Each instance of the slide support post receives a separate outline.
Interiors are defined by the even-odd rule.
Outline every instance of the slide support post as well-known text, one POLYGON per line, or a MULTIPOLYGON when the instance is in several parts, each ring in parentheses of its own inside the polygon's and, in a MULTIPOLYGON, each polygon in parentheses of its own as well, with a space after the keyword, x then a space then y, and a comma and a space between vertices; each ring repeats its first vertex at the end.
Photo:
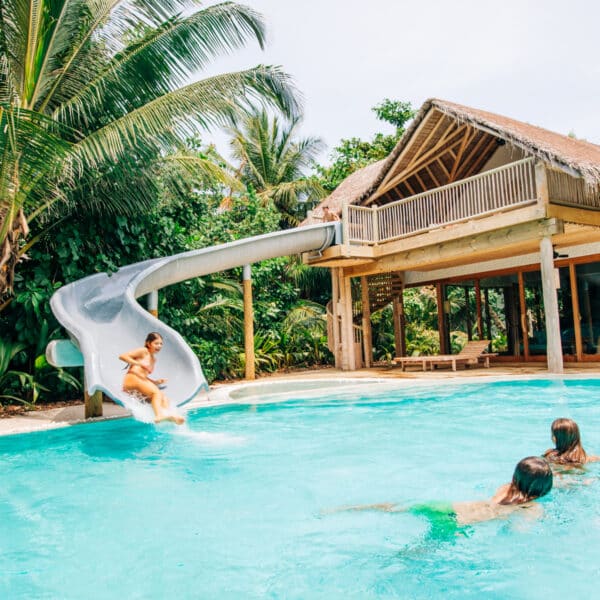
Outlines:
POLYGON ((245 375, 246 379, 255 380, 255 364, 254 341, 253 316, 252 282, 251 275, 251 265, 243 265, 243 294, 244 316, 244 334, 245 356, 245 375))

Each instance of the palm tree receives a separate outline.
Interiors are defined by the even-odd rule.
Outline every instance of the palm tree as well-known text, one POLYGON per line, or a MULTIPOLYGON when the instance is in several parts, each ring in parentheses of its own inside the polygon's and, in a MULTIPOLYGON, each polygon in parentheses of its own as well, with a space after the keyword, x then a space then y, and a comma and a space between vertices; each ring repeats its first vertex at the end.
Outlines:
POLYGON ((237 49, 252 39, 264 45, 264 25, 260 16, 250 8, 229 2, 195 10, 196 0, 1 0, 0 15, 0 299, 11 290, 15 267, 29 232, 29 222, 70 205, 107 207, 119 212, 147 207, 153 196, 151 180, 142 167, 180 147, 181 140, 200 129, 229 122, 234 111, 258 102, 269 102, 294 117, 298 108, 289 79, 279 68, 265 66, 198 79, 196 74, 219 55, 237 49))
POLYGON ((276 116, 270 119, 267 111, 263 109, 245 117, 241 125, 231 127, 233 157, 238 161, 243 182, 252 186, 260 198, 273 202, 282 215, 281 222, 282 227, 296 226, 298 222, 297 208, 301 201, 316 201, 326 194, 317 179, 304 176, 305 170, 310 167, 323 147, 323 142, 318 138, 295 139, 295 134, 300 121, 298 117, 292 118, 290 122, 281 124, 276 116))

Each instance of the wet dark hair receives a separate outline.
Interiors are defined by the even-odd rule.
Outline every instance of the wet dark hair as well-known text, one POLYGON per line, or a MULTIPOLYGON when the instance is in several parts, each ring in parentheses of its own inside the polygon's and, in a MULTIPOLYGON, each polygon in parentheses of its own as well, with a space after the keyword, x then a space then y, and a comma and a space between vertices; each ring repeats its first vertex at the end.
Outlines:
POLYGON ((145 340, 145 344, 146 346, 150 343, 158 339, 163 339, 161 335, 159 333, 155 332, 150 332, 147 336, 145 340))
POLYGON ((551 426, 551 432, 555 439, 555 448, 547 451, 544 456, 552 462, 562 464, 585 464, 587 461, 587 455, 581 444, 580 433, 577 423, 571 419, 565 418, 559 418, 554 420, 551 426))
POLYGON ((547 461, 542 458, 533 456, 522 459, 516 466, 511 483, 504 497, 499 503, 502 504, 521 504, 546 495, 551 490, 553 483, 553 477, 551 468, 547 461))

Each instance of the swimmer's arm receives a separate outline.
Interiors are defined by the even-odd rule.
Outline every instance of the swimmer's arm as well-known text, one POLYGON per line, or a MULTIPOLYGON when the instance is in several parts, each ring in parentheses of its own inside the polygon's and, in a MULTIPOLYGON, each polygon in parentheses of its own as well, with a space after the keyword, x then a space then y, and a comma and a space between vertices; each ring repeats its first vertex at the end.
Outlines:
POLYGON ((406 509, 399 507, 393 503, 377 503, 379 504, 362 505, 346 506, 333 509, 323 512, 328 513, 334 513, 346 511, 373 511, 371 510, 386 512, 406 512, 406 509))
POLYGON ((131 366, 138 366, 143 368, 146 370, 144 366, 141 362, 141 359, 145 356, 146 348, 140 348, 124 353, 119 356, 119 360, 121 360, 131 366))
POLYGON ((600 456, 591 455, 593 456, 588 455, 587 457, 587 461, 585 462, 600 462, 600 456))

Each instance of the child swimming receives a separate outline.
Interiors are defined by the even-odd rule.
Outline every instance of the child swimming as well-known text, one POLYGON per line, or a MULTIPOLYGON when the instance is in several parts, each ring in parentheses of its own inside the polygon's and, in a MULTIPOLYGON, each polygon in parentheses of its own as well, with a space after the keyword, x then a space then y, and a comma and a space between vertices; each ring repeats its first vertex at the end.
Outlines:
POLYGON ((591 456, 586 453, 582 445, 579 428, 576 422, 571 419, 565 418, 558 418, 553 421, 551 428, 552 439, 556 447, 546 451, 543 456, 549 461, 554 464, 572 466, 581 466, 589 462, 595 462, 600 460, 600 456, 591 456))
POLYGON ((511 482, 501 486, 490 500, 452 503, 438 502, 414 505, 408 508, 389 503, 349 507, 344 510, 381 510, 387 512, 405 512, 424 517, 430 522, 429 536, 438 540, 448 539, 457 534, 461 526, 499 518, 504 518, 517 509, 527 509, 537 511, 533 501, 546 495, 552 489, 553 481, 552 471, 547 461, 539 457, 528 457, 521 460, 516 466, 511 482))

